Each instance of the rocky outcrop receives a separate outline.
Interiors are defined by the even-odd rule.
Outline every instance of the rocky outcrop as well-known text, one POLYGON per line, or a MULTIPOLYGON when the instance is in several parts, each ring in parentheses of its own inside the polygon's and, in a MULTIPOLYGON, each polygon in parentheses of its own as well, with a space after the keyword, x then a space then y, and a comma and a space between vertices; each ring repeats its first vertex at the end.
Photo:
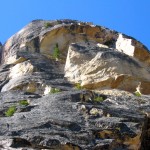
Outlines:
POLYGON ((144 68, 143 64, 131 57, 123 53, 118 51, 117 49, 109 48, 107 46, 100 44, 90 42, 88 43, 79 43, 73 44, 69 47, 68 54, 65 67, 65 77, 70 81, 74 83, 79 83, 84 87, 89 89, 93 89, 114 88, 120 89, 132 92, 135 92, 137 87, 140 82, 141 84, 141 92, 144 94, 149 94, 150 92, 150 70, 146 67, 144 68))
POLYGON ((149 107, 150 103, 150 96, 145 94, 150 94, 150 72, 149 68, 150 64, 150 54, 147 48, 139 42, 130 37, 100 26, 96 26, 91 23, 87 23, 71 20, 57 20, 53 21, 35 20, 11 37, 2 47, 2 58, 0 70, 0 149, 5 150, 38 150, 50 149, 57 150, 101 150, 105 149, 110 150, 123 149, 138 150, 149 150, 150 132, 150 111, 149 107), (60 56, 56 59, 54 55, 56 45, 58 45, 60 56), (136 95, 133 93, 137 88, 143 95, 136 95))

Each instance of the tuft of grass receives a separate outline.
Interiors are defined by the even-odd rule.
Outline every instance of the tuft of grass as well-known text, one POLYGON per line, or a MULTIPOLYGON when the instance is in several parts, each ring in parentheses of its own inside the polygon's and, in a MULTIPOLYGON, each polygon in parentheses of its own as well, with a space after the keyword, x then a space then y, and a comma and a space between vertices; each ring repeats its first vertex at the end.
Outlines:
POLYGON ((61 92, 61 90, 57 88, 51 88, 50 93, 52 93, 52 94, 61 92))
POLYGON ((20 99, 19 104, 24 106, 28 106, 29 104, 27 100, 21 100, 20 99))
POLYGON ((13 116, 13 115, 16 111, 16 106, 12 106, 10 107, 9 107, 5 113, 5 116, 9 117, 13 116))
POLYGON ((143 95, 139 92, 137 90, 134 94, 136 95, 134 96, 140 97, 143 95))
POLYGON ((54 26, 49 22, 47 22, 44 24, 45 28, 48 28, 54 26))
POLYGON ((54 57, 57 61, 60 57, 60 50, 58 44, 59 43, 56 43, 53 51, 53 59, 54 57))
POLYGON ((76 83, 75 86, 75 88, 79 90, 83 89, 83 88, 80 83, 76 83))
POLYGON ((94 102, 103 102, 104 100, 104 98, 100 96, 98 96, 94 98, 94 102))

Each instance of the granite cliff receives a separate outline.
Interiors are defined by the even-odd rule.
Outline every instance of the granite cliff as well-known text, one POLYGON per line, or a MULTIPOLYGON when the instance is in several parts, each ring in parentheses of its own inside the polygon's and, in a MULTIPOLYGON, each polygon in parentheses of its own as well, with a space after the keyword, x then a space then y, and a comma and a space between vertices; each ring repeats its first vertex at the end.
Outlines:
POLYGON ((52 21, 38 20, 34 20, 6 41, 5 45, 0 45, 1 58, 0 73, 0 145, 0 149, 5 150, 22 150, 26 149, 33 150, 41 149, 66 150, 146 150, 150 149, 150 107, 150 52, 144 45, 135 39, 126 35, 91 23, 65 19, 52 21))

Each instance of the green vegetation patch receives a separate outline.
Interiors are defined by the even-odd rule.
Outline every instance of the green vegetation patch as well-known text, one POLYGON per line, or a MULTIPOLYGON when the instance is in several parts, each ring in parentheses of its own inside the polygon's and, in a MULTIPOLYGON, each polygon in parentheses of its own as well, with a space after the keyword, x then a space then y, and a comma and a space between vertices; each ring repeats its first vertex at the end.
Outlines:
POLYGON ((45 28, 48 28, 54 26, 49 22, 47 22, 44 24, 45 28))
POLYGON ((94 98, 94 102, 103 102, 104 100, 105 99, 101 96, 98 96, 94 98))
POLYGON ((9 117, 13 116, 13 115, 16 111, 16 109, 17 111, 16 106, 12 106, 10 107, 9 107, 5 113, 5 116, 9 117))
POLYGON ((58 43, 56 43, 53 51, 53 56, 55 59, 59 59, 60 57, 60 52, 59 48, 58 43))
POLYGON ((19 104, 23 106, 28 106, 29 104, 27 100, 21 100, 20 99, 19 104))
POLYGON ((57 88, 51 88, 50 93, 52 94, 61 92, 61 90, 57 88))
POLYGON ((134 96, 140 97, 143 95, 139 92, 137 90, 134 94, 136 95, 134 96))
POLYGON ((83 88, 80 83, 76 83, 75 86, 75 88, 79 90, 83 89, 83 88))

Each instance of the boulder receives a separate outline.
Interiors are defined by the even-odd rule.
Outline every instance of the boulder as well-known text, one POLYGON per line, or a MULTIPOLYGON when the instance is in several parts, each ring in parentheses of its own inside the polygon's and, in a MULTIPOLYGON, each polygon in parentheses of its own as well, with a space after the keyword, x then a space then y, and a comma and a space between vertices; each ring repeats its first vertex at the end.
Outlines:
POLYGON ((141 82, 141 93, 146 94, 150 94, 150 73, 149 69, 137 60, 130 56, 118 51, 117 49, 109 48, 104 45, 91 42, 87 43, 79 43, 71 44, 68 51, 65 68, 65 77, 70 81, 74 83, 80 83, 84 88, 93 89, 115 88, 124 90, 132 92, 136 92, 136 88, 141 82))

